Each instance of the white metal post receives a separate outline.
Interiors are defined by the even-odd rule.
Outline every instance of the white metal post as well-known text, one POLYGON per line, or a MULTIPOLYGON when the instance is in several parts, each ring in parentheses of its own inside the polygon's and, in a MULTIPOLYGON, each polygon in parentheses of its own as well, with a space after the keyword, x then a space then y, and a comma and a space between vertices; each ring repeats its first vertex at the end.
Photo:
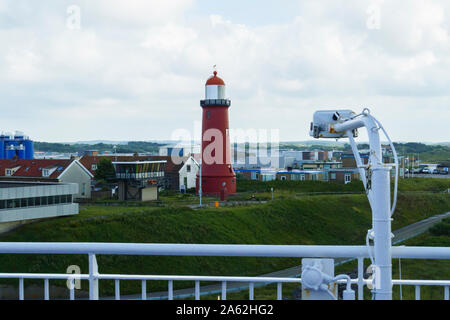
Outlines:
MULTIPOLYGON (((350 133, 357 128, 366 127, 368 135, 370 148, 368 172, 369 176, 361 179, 370 183, 368 187, 367 194, 372 210, 372 220, 374 236, 374 246, 375 278, 376 282, 375 289, 375 299, 380 300, 392 300, 392 282, 391 247, 391 216, 390 193, 390 166, 384 164, 380 139, 379 134, 380 129, 374 119, 369 113, 363 111, 363 117, 350 120, 335 125, 334 129, 338 132, 347 132, 353 151, 355 159, 359 159, 359 153, 354 142, 353 138, 350 133)), ((359 168, 361 165, 360 161, 356 160, 359 168)))
POLYGON ((44 282, 44 298, 45 300, 49 300, 49 279, 45 279, 44 282))
POLYGON ((364 300, 364 290, 363 292, 364 286, 364 259, 363 257, 359 257, 358 260, 358 300, 364 300))
POLYGON ((202 207, 202 165, 203 159, 201 159, 200 167, 199 182, 199 193, 200 207, 202 207))
POLYGON ((89 255, 89 299, 92 300, 98 300, 99 298, 98 276, 98 267, 96 258, 95 254, 91 253, 89 255))
POLYGON ((142 300, 147 300, 147 291, 146 280, 142 280, 141 285, 141 292, 142 300))
POLYGON ((373 197, 372 208, 374 239, 374 254, 376 275, 375 296, 375 300, 392 300, 392 278, 391 243, 390 190, 390 185, 389 181, 390 175, 390 168, 377 165, 372 170, 372 188, 371 192, 373 197))

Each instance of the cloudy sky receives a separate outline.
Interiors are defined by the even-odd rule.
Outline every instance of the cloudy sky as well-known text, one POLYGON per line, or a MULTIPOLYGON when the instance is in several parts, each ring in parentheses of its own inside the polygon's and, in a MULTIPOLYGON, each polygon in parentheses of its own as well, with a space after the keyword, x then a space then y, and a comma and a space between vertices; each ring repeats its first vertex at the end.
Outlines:
POLYGON ((226 0, 154 0, 70 0, 0 0, 0 87, 1 131, 22 130, 38 141, 123 140, 171 139, 174 130, 185 129, 192 132, 201 117, 199 101, 204 95, 204 82, 210 75, 214 64, 227 85, 227 94, 232 100, 230 111, 230 128, 278 129, 281 140, 306 140, 313 112, 318 109, 349 108, 358 111, 368 106, 396 141, 450 141, 450 1, 446 0, 369 0, 303 0, 226 0))

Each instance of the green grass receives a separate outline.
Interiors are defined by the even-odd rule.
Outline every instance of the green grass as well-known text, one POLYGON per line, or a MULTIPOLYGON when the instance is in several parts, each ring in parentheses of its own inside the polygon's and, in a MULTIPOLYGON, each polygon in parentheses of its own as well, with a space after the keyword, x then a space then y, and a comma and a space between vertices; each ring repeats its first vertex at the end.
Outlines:
MULTIPOLYGON (((25 225, 14 232, 1 236, 0 241, 27 242, 113 242, 136 243, 179 243, 258 244, 363 244, 366 231, 371 225, 371 216, 369 206, 365 195, 324 195, 277 200, 260 205, 213 208, 194 210, 184 207, 123 207, 81 206, 80 214, 76 216, 58 218, 25 225)), ((101 273, 158 274, 221 275, 246 275, 253 276, 287 268, 299 264, 298 259, 274 258, 201 257, 128 256, 99 255, 98 260, 101 273)), ((64 273, 69 265, 79 265, 83 273, 87 271, 87 256, 73 255, 2 255, 0 262, 0 272, 47 272, 64 273)), ((398 208, 392 228, 396 229, 424 218, 450 210, 450 197, 443 194, 399 195, 398 208)), ((121 281, 121 290, 123 294, 140 292, 139 282, 121 281)), ((113 281, 101 281, 100 289, 101 295, 113 295, 113 281)), ((166 290, 167 282, 148 282, 148 291, 166 290)), ((54 284, 63 286, 64 282, 55 280, 54 284)), ((35 282, 27 279, 26 284, 35 282)), ((16 281, 6 283, 16 284, 16 281)))
MULTIPOLYGON (((444 260, 401 259, 401 267, 402 279, 429 280, 450 280, 450 260, 444 260)), ((419 236, 402 243, 402 245, 413 246, 433 246, 450 247, 450 241, 449 233, 450 229, 450 217, 434 226, 427 232, 419 236)), ((437 286, 421 286, 421 300, 443 300, 444 295, 444 291, 443 287, 437 286)), ((277 296, 277 289, 275 284, 254 288, 254 296, 255 300, 274 300, 277 296)), ((356 260, 342 265, 335 268, 335 274, 354 272, 356 275, 357 269, 357 265, 356 260)), ((415 286, 402 286, 402 300, 415 300, 415 286)), ((241 292, 227 293, 227 300, 244 300, 249 299, 248 289, 241 292)), ((292 299, 293 291, 299 287, 297 284, 283 284, 283 299, 292 299)), ((399 259, 393 259, 393 279, 400 279, 399 272, 399 259)), ((393 287, 393 300, 400 300, 400 287, 397 285, 393 287)), ((202 296, 202 300, 217 300, 218 294, 202 296)), ((371 293, 365 286, 364 291, 364 299, 371 299, 371 293)), ((370 263, 369 259, 365 259, 365 270, 370 263)), ((353 289, 357 292, 357 288, 354 284, 353 289)))

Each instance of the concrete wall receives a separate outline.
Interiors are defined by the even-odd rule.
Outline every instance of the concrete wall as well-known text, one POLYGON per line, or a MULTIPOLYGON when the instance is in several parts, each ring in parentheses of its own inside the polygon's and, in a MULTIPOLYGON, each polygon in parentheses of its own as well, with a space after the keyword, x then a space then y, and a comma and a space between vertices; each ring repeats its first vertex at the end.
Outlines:
POLYGON ((91 198, 91 176, 81 167, 81 163, 73 162, 60 177, 59 181, 66 183, 74 183, 78 184, 78 190, 74 197, 75 199, 80 198, 91 198))

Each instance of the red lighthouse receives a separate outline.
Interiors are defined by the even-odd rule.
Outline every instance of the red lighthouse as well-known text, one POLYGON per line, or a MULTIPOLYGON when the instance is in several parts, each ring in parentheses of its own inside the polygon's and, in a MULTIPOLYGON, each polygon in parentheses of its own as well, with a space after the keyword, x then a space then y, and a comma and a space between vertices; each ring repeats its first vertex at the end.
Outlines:
MULTIPOLYGON (((223 80, 217 76, 217 72, 215 70, 214 75, 209 78, 205 85, 205 99, 200 101, 202 109, 202 149, 201 186, 202 194, 209 195, 219 195, 234 194, 236 191, 236 176, 231 163, 231 153, 229 131, 229 126, 228 109, 231 105, 231 101, 225 98, 225 84, 223 80)), ((200 186, 199 179, 201 179, 197 173, 197 193, 200 186)))

